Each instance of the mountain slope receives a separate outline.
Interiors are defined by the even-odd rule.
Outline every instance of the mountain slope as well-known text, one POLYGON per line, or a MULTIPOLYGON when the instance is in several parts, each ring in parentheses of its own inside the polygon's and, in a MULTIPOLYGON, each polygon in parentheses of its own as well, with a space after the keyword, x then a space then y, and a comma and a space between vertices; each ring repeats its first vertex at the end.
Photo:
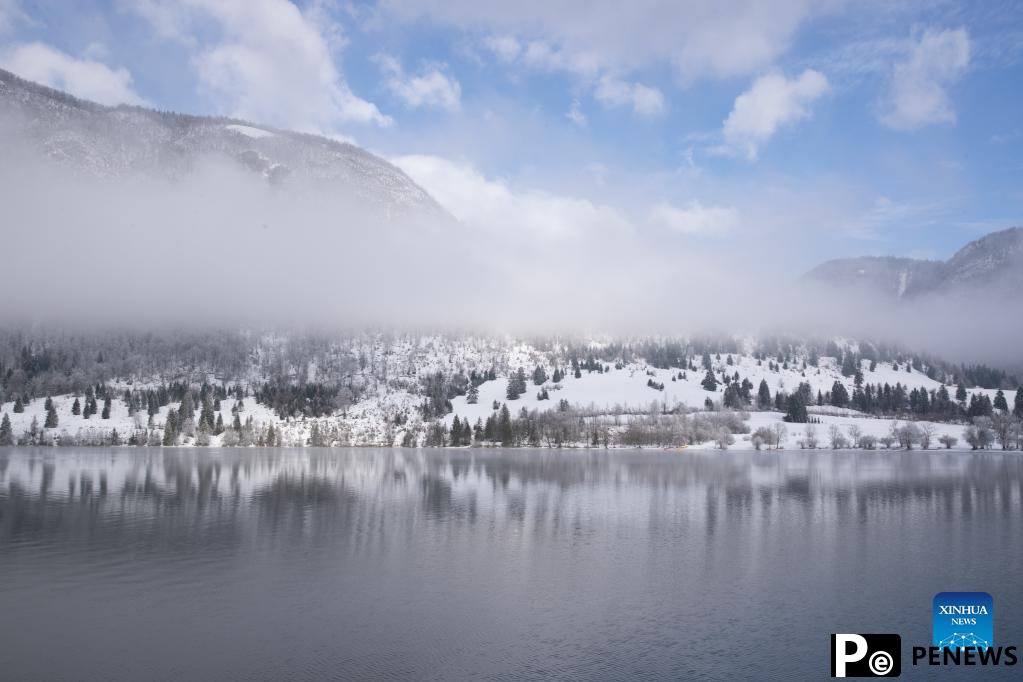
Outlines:
POLYGON ((942 280, 939 288, 950 289, 970 289, 992 286, 1002 289, 1005 293, 1018 292, 1023 285, 1023 227, 1015 227, 989 234, 969 243, 957 252, 945 265, 942 280))
POLYGON ((273 184, 322 183, 382 213, 386 217, 406 215, 449 218, 447 214, 431 196, 394 165, 351 144, 317 136, 276 129, 227 118, 182 115, 132 106, 106 107, 25 80, 0 69, 0 115, 18 139, 29 142, 38 152, 78 171, 99 176, 120 176, 141 171, 176 178, 188 173, 203 156, 229 158, 273 184))
POLYGON ((871 291, 896 298, 901 298, 909 292, 922 290, 933 285, 941 278, 945 266, 941 262, 892 257, 860 257, 831 260, 818 266, 805 275, 806 279, 820 281, 837 287, 871 291))
POLYGON ((804 281, 820 283, 844 290, 868 291, 896 299, 906 299, 936 294, 968 295, 983 289, 995 289, 1003 293, 1011 293, 1023 287, 1023 227, 1014 227, 986 235, 965 245, 945 262, 893 257, 866 257, 835 259, 822 263, 804 275, 804 281))

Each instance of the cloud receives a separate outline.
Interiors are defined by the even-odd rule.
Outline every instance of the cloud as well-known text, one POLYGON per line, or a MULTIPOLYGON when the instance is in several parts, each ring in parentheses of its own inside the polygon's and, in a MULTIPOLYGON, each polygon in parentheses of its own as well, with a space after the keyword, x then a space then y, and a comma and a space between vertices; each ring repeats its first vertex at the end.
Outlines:
POLYGON ((289 0, 172 0, 164 3, 144 2, 131 7, 150 23, 161 37, 178 41, 188 48, 202 91, 222 113, 300 130, 329 132, 339 125, 353 123, 389 126, 393 121, 372 103, 353 94, 336 64, 331 50, 343 42, 339 36, 340 27, 328 21, 316 2, 304 13, 289 0))
POLYGON ((944 219, 947 205, 939 200, 930 202, 895 200, 882 195, 876 197, 871 206, 859 215, 853 217, 842 225, 844 231, 852 237, 867 240, 881 240, 892 228, 905 229, 919 228, 933 225, 944 219))
MULTIPOLYGON (((664 95, 659 89, 640 83, 630 82, 606 73, 604 61, 599 52, 581 51, 566 51, 541 40, 536 40, 523 44, 512 37, 506 36, 496 37, 492 36, 484 39, 484 46, 491 50, 503 62, 518 62, 530 68, 551 72, 562 72, 570 74, 584 83, 587 88, 592 87, 594 98, 606 107, 630 107, 637 115, 651 117, 663 114, 666 108, 664 95)), ((580 113, 574 104, 568 118, 578 125, 580 113)))
POLYGON ((587 199, 558 195, 536 190, 515 190, 501 180, 489 179, 468 164, 434 156, 414 155, 390 159, 395 164, 428 192, 446 209, 460 221, 478 230, 546 239, 575 239, 630 231, 627 219, 615 209, 595 204, 587 199))
POLYGON ((522 50, 522 46, 517 39, 511 36, 503 35, 505 36, 489 36, 483 39, 483 45, 505 62, 511 62, 518 58, 522 50))
POLYGON ((947 88, 959 80, 969 67, 971 48, 969 35, 964 28, 944 30, 927 29, 912 46, 906 60, 896 64, 892 73, 887 93, 881 104, 880 122, 887 127, 898 130, 912 130, 929 124, 946 123, 955 123, 956 115, 948 95, 947 88))
POLYGON ((475 0, 383 0, 382 11, 395 18, 410 22, 427 19, 437 23, 499 36, 499 51, 510 60, 518 57, 514 45, 537 41, 564 62, 598 60, 601 71, 627 71, 663 63, 671 64, 683 78, 727 77, 752 73, 769 65, 787 50, 794 33, 807 18, 832 4, 823 0, 778 0, 768 3, 751 0, 721 0, 712 4, 699 0, 637 0, 628 4, 610 0, 571 0, 563 2, 524 0, 514 3, 488 3, 475 0))
POLYGON ((17 0, 0 0, 0 37, 12 29, 15 22, 24 20, 26 17, 20 8, 17 0))
POLYGON ((739 223, 739 212, 734 207, 704 206, 699 201, 692 201, 681 209, 667 202, 660 202, 651 208, 648 220, 654 225, 682 234, 693 236, 722 236, 735 230, 739 223))
POLYGON ((566 116, 572 123, 581 128, 586 126, 588 122, 586 115, 582 112, 580 103, 578 99, 574 99, 566 116))
POLYGON ((524 45, 519 56, 524 64, 532 68, 549 71, 560 71, 569 73, 585 79, 593 79, 602 69, 602 60, 598 52, 586 51, 567 51, 541 40, 533 40, 524 45))
POLYGON ((109 105, 126 104, 142 105, 147 102, 132 89, 132 77, 128 70, 123 68, 113 69, 98 61, 75 58, 43 43, 35 42, 16 45, 4 54, 0 63, 6 69, 26 79, 68 92, 78 97, 109 105))
POLYGON ((807 69, 798 78, 790 79, 779 73, 772 73, 759 77, 748 90, 737 97, 732 110, 724 123, 723 133, 727 150, 744 153, 751 161, 756 159, 760 149, 781 127, 791 125, 809 117, 811 112, 809 106, 828 91, 829 85, 824 75, 812 69, 807 69))
POLYGON ((593 96, 602 103, 608 106, 630 106, 637 115, 652 117, 663 114, 666 108, 663 94, 658 89, 638 83, 631 83, 605 76, 600 79, 593 96))
POLYGON ((458 111, 461 107, 461 87, 456 79, 445 74, 438 65, 428 65, 417 75, 406 74, 400 62, 394 57, 387 55, 377 55, 375 59, 385 76, 384 85, 393 94, 410 107, 415 108, 421 107, 442 109, 449 111, 458 111))

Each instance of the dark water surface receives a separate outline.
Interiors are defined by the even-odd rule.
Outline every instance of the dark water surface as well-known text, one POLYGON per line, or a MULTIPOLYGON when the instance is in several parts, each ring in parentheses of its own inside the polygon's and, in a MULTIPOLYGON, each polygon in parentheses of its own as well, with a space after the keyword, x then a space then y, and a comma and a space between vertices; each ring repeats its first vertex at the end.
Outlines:
POLYGON ((908 647, 929 644, 931 599, 940 590, 986 590, 995 597, 995 643, 1023 645, 1023 458, 1016 454, 872 453, 724 453, 352 450, 0 450, 0 680, 465 679, 800 679, 828 677, 831 632, 895 632, 903 636, 903 677, 981 679, 1023 677, 1023 667, 995 669, 912 668, 908 647))

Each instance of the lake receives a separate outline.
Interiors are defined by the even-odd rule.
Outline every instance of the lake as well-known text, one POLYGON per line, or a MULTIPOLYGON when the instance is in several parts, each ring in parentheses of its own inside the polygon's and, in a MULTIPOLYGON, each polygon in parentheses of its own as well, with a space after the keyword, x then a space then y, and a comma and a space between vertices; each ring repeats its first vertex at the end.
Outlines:
POLYGON ((903 637, 903 677, 1017 679, 1023 668, 941 670, 910 665, 909 646, 930 644, 931 599, 940 591, 983 590, 994 596, 996 644, 1023 644, 1023 457, 1014 453, 553 451, 545 450, 0 449, 0 680, 637 679, 828 679, 831 632, 898 633, 903 637))

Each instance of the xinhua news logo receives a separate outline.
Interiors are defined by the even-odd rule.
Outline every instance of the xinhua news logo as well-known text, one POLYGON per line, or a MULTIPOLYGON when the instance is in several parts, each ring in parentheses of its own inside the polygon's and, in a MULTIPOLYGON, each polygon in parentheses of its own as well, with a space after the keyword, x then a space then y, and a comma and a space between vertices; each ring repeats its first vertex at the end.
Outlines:
POLYGON ((901 673, 901 637, 897 634, 847 634, 831 634, 831 677, 841 678, 846 677, 898 677, 901 673))
POLYGON ((988 592, 942 592, 934 596, 932 612, 932 642, 930 647, 912 646, 912 665, 943 666, 1015 666, 1018 662, 1015 646, 996 646, 994 628, 994 601, 988 592))
POLYGON ((993 617, 994 611, 993 599, 988 592, 940 592, 933 598, 932 625, 932 647, 955 649, 965 648, 984 649, 994 647, 993 617))

